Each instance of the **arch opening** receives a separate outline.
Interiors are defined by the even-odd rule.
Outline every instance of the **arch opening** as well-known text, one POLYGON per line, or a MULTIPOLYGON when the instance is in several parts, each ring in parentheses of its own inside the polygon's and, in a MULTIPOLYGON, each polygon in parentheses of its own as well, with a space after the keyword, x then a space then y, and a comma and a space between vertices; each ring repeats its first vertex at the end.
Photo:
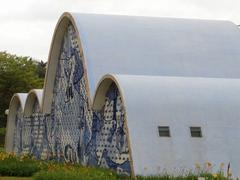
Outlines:
POLYGON ((20 94, 14 94, 10 102, 8 119, 7 124, 7 130, 5 140, 5 148, 7 152, 13 152, 17 154, 20 154, 22 150, 22 128, 23 116, 23 112, 25 105, 25 100, 27 95, 23 93, 18 93, 20 94))
POLYGON ((98 86, 95 96, 93 105, 94 117, 99 119, 99 129, 97 133, 96 150, 97 156, 100 157, 99 162, 100 166, 117 170, 118 173, 130 175, 133 174, 132 169, 130 153, 130 146, 128 137, 128 133, 126 121, 126 113, 124 105, 123 98, 118 87, 118 86, 114 80, 110 78, 104 78, 98 86))
POLYGON ((34 156, 39 159, 46 159, 46 154, 43 154, 43 152, 46 148, 46 143, 44 143, 45 135, 45 126, 46 122, 45 117, 41 112, 41 110, 42 90, 31 90, 28 95, 26 102, 26 105, 24 111, 23 126, 22 145, 23 143, 22 153, 25 154, 30 154, 34 156))

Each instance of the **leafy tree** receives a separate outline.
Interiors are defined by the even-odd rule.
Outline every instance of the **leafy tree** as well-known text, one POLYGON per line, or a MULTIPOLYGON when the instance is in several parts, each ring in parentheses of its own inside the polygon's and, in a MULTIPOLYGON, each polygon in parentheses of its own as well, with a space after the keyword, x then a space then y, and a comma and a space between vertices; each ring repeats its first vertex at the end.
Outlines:
POLYGON ((45 77, 46 67, 47 63, 42 61, 40 61, 39 63, 38 61, 37 67, 37 71, 39 78, 44 78, 45 77))
POLYGON ((12 97, 14 93, 23 92, 27 92, 32 89, 37 88, 41 88, 43 87, 44 77, 46 66, 46 65, 43 61, 39 62, 28 57, 24 57, 10 54, 6 52, 0 52, 0 127, 5 127, 6 125, 6 117, 4 113, 6 109, 8 109, 11 98, 12 97))

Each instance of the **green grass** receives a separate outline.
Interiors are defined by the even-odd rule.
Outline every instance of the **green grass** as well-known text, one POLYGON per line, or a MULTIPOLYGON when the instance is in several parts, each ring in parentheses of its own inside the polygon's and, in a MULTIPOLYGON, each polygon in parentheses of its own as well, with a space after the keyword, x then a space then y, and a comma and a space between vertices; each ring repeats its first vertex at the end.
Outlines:
MULTIPOLYGON (((119 175, 114 171, 107 169, 92 167, 83 167, 83 166, 64 163, 60 163, 52 161, 45 161, 37 160, 32 157, 28 155, 18 157, 13 154, 9 154, 4 152, 0 152, 0 180, 11 180, 15 179, 20 180, 69 180, 78 180, 82 179, 87 180, 129 180, 132 178, 128 176, 123 176, 119 175)), ((180 176, 173 176, 166 174, 164 175, 144 177, 142 176, 137 176, 137 180, 198 180, 198 177, 203 177, 207 180, 227 180, 227 178, 223 176, 222 164, 220 170, 217 174, 213 174, 203 169, 198 167, 198 175, 194 174, 190 172, 187 174, 180 176)), ((207 162, 207 167, 211 169, 211 164, 207 162)))
POLYGON ((0 180, 33 180, 33 178, 31 177, 15 177, 3 176, 1 177, 0 175, 0 180))
POLYGON ((65 179, 77 180, 81 179, 88 180, 106 180, 104 179, 110 180, 125 179, 129 179, 129 177, 120 176, 114 171, 108 169, 89 167, 82 167, 84 166, 70 164, 62 163, 49 162, 42 165, 44 167, 42 171, 38 172, 34 175, 34 179, 37 180, 67 180, 65 179))
POLYGON ((77 168, 74 170, 65 170, 47 171, 42 171, 35 174, 34 177, 35 180, 67 180, 65 179, 77 180, 81 179, 88 180, 109 180, 126 179, 130 179, 127 177, 123 177, 119 176, 114 172, 112 172, 108 170, 104 170, 93 168, 77 168))

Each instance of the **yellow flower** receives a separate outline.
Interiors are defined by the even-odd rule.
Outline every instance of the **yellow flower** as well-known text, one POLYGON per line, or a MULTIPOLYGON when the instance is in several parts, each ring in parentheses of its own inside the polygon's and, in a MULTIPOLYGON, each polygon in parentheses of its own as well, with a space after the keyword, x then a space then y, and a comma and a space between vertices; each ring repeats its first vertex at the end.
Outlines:
POLYGON ((214 177, 215 179, 218 175, 215 173, 211 175, 214 177))

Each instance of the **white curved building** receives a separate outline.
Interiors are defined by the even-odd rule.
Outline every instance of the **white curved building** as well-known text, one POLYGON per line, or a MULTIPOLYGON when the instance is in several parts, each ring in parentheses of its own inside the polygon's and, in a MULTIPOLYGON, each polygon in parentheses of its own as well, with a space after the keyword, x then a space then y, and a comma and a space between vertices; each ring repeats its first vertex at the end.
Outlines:
POLYGON ((102 76, 108 73, 122 74, 145 75, 177 76, 192 77, 240 78, 239 68, 240 64, 240 44, 239 40, 240 36, 239 28, 233 23, 226 21, 202 20, 183 19, 148 17, 126 16, 91 14, 64 13, 60 18, 55 29, 49 55, 47 75, 45 81, 43 107, 44 112, 50 113, 50 108, 53 95, 54 80, 60 62, 67 62, 63 60, 69 59, 69 63, 60 66, 66 69, 72 69, 72 75, 71 73, 65 77, 74 82, 83 76, 86 81, 86 92, 92 96, 96 87, 96 83, 100 80, 102 76), (63 49, 63 39, 65 44, 63 49), (74 63, 76 59, 78 63, 74 63))
POLYGON ((47 158, 46 150, 47 146, 46 140, 47 130, 47 120, 44 114, 41 113, 42 107, 42 103, 43 89, 34 89, 30 91, 29 92, 26 101, 26 103, 23 114, 23 128, 24 126, 23 132, 23 136, 22 140, 23 144, 22 153, 25 154, 31 154, 40 159, 43 158, 47 158))
MULTIPOLYGON (((177 174, 178 168, 193 169, 195 163, 211 162, 216 166, 223 162, 230 163, 235 174, 239 175, 240 161, 238 154, 239 148, 238 143, 240 136, 238 132, 239 122, 238 123, 240 102, 238 97, 240 72, 240 31, 236 25, 227 21, 200 20, 145 17, 68 13, 64 13, 59 19, 54 33, 50 50, 44 86, 44 90, 33 90, 29 92, 24 111, 23 122, 31 122, 30 132, 27 123, 23 126, 23 134, 29 132, 29 142, 26 137, 19 140, 23 145, 17 152, 29 152, 38 158, 50 159, 111 168, 116 170, 120 173, 136 175, 151 175, 166 172, 177 174), (95 99, 92 98, 96 89, 95 99), (104 75, 104 78, 97 84, 104 75)), ((14 139, 11 131, 16 127, 12 124, 14 111, 10 110, 8 120, 6 149, 12 152, 14 139)))
POLYGON ((26 101, 26 105, 24 111, 24 116, 29 116, 36 112, 37 114, 37 112, 41 112, 42 107, 43 89, 35 89, 31 90, 28 94, 26 101))
POLYGON ((21 153, 22 149, 22 138, 20 137, 22 133, 21 134, 22 130, 23 113, 25 106, 26 99, 27 97, 27 93, 18 93, 14 94, 10 102, 9 108, 9 112, 7 122, 7 128, 5 139, 5 147, 6 151, 10 152, 21 153))
MULTIPOLYGON (((106 98, 109 87, 115 84, 118 90, 123 103, 121 108, 125 110, 125 126, 127 137, 126 142, 130 148, 129 152, 132 160, 132 167, 135 174, 150 175, 162 173, 166 172, 170 173, 182 173, 183 169, 187 170, 194 169, 196 163, 203 164, 208 161, 212 163, 215 171, 219 170, 220 163, 231 164, 234 175, 239 175, 240 160, 238 143, 240 140, 239 128, 240 122, 240 114, 239 110, 240 106, 240 98, 238 95, 240 88, 240 79, 210 78, 175 77, 151 76, 117 75, 106 75, 100 82, 96 91, 93 107, 94 111, 102 111, 106 105, 106 98)), ((106 122, 106 116, 102 116, 103 121, 106 122)), ((118 114, 118 110, 114 113, 118 114)))

